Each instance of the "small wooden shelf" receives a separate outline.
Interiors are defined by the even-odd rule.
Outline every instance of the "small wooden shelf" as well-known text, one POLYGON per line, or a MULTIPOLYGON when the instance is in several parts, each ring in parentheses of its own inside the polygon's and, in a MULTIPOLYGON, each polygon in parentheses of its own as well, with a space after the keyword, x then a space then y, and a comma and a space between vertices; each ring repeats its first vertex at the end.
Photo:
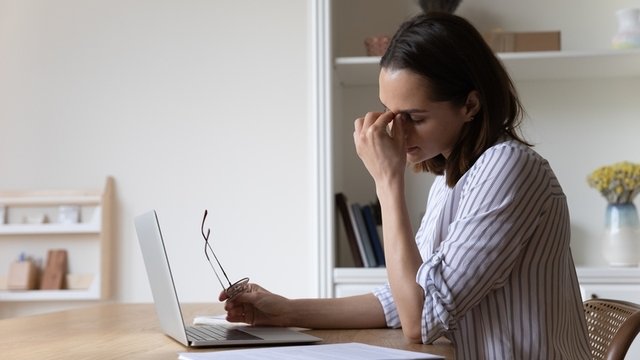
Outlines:
POLYGON ((73 270, 79 274, 93 274, 93 280, 89 288, 82 290, 73 289, 65 290, 30 290, 26 291, 0 290, 0 302, 101 300, 110 298, 111 257, 113 238, 112 218, 114 178, 107 177, 104 188, 94 190, 46 190, 24 191, 0 191, 0 205, 5 207, 6 224, 0 224, 0 277, 8 277, 9 264, 16 260, 19 254, 23 253, 37 261, 46 260, 47 252, 52 249, 66 249, 69 255, 69 263, 67 271, 73 270), (61 206, 79 206, 79 223, 46 222, 41 224, 23 223, 23 219, 35 214, 56 221, 61 206))
POLYGON ((96 205, 100 204, 102 200, 100 194, 93 191, 79 191, 75 192, 65 191, 58 192, 46 191, 34 191, 33 193, 27 192, 22 192, 8 193, 6 192, 0 193, 0 204, 7 206, 40 206, 63 205, 96 205))
POLYGON ((100 224, 90 223, 83 223, 79 224, 38 224, 34 225, 30 224, 22 224, 0 225, 0 235, 22 235, 55 234, 99 234, 101 230, 100 228, 100 224))
MULTIPOLYGON (((508 53, 502 53, 498 55, 514 80, 582 79, 592 78, 635 77, 640 77, 640 50, 626 50, 581 52, 563 51, 508 53)), ((338 81, 344 86, 366 86, 377 85, 380 57, 340 57, 335 59, 334 65, 338 81)))
POLYGON ((18 291, 8 291, 6 290, 0 291, 0 302, 10 302, 33 301, 45 301, 90 300, 97 300, 102 299, 97 287, 95 289, 83 290, 40 290, 18 291))

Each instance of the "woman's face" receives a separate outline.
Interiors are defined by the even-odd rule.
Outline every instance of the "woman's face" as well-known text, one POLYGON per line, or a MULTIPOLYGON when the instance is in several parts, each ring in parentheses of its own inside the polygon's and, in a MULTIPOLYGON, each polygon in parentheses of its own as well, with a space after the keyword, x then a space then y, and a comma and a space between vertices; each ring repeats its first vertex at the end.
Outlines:
POLYGON ((467 106, 456 107, 450 102, 444 101, 432 102, 428 83, 424 78, 408 70, 402 69, 398 70, 382 68, 379 77, 379 97, 386 110, 404 116, 402 123, 406 140, 406 147, 407 161, 413 165, 435 157, 440 154, 448 157, 460 135, 462 126, 472 118, 467 106))

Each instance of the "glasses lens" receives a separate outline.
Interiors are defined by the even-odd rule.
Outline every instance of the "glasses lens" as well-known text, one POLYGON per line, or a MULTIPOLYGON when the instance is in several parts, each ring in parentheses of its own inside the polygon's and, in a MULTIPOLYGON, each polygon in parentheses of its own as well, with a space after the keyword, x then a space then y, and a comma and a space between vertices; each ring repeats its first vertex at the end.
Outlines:
POLYGON ((236 296, 241 293, 246 291, 248 287, 249 278, 244 278, 240 280, 231 285, 230 287, 225 290, 225 292, 229 298, 232 298, 236 296))

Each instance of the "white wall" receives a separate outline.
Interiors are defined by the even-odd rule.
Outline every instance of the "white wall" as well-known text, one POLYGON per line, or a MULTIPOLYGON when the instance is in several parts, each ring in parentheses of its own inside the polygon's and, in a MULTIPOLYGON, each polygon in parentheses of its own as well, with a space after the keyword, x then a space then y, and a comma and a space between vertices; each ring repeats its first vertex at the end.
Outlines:
POLYGON ((109 0, 0 0, 0 189, 79 188, 101 188, 107 175, 115 176, 116 204, 115 300, 127 302, 152 301, 133 225, 133 217, 154 207, 158 211, 181 298, 185 301, 212 301, 221 290, 203 256, 200 229, 203 208, 208 208, 214 248, 232 278, 247 276, 268 288, 292 296, 312 296, 316 294, 315 204, 314 195, 315 170, 311 104, 311 18, 309 2, 296 0, 223 0, 209 1, 109 0))

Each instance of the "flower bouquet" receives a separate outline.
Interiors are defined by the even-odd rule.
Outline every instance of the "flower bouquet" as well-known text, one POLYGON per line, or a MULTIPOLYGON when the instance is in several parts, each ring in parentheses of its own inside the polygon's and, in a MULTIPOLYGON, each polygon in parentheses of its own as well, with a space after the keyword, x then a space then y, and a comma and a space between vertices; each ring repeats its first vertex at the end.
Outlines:
POLYGON ((588 176, 587 181, 590 187, 595 188, 605 197, 609 204, 622 204, 631 203, 635 197, 640 191, 640 164, 636 164, 629 162, 621 162, 607 166, 603 166, 595 170, 588 176))
POLYGON ((605 230, 603 248, 603 254, 610 266, 637 266, 640 262, 640 220, 633 200, 640 190, 640 165, 628 162, 621 162, 608 166, 604 166, 597 169, 588 176, 587 181, 590 186, 596 189, 606 198, 608 203, 605 213, 605 230))

